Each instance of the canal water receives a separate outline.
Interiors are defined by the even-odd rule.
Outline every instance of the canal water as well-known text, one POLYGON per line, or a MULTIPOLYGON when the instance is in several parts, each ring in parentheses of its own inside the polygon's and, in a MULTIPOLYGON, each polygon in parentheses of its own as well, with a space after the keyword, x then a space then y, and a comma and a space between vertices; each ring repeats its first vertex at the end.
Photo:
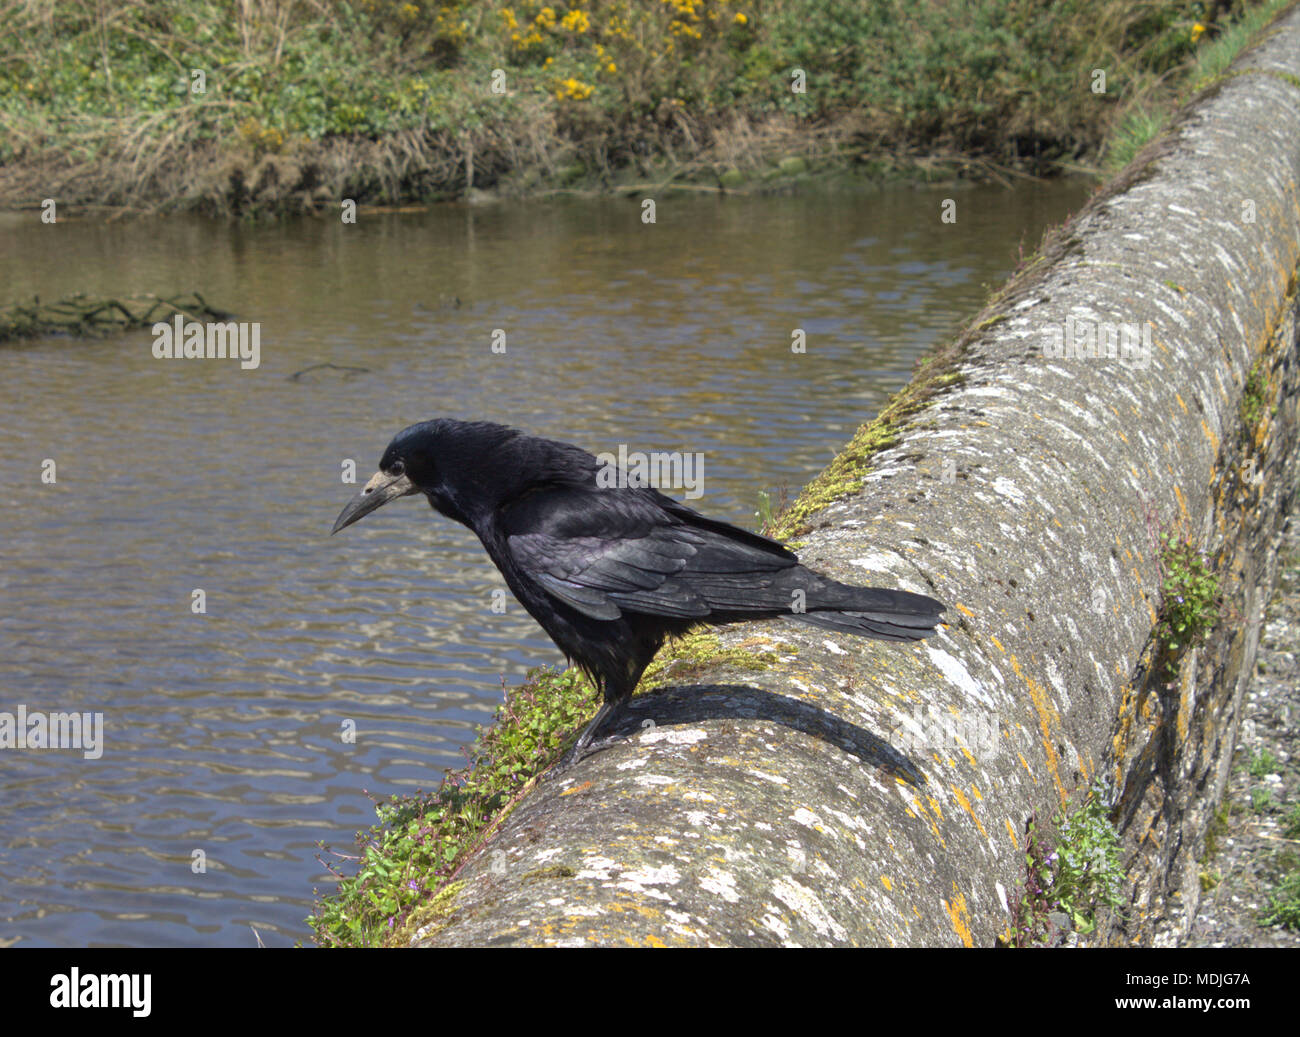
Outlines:
POLYGON ((0 346, 0 711, 103 713, 101 750, 0 748, 0 946, 251 945, 308 942, 313 889, 332 890, 317 842, 350 852, 354 833, 373 822, 373 797, 433 788, 527 668, 563 658, 512 597, 504 615, 491 608, 504 583, 472 534, 408 497, 330 539, 333 518, 358 486, 342 482, 348 460, 363 483, 396 430, 434 415, 499 421, 598 451, 683 451, 704 456, 698 511, 753 528, 761 491, 798 490, 907 378, 918 356, 959 328, 1044 233, 1087 198, 1087 184, 1066 182, 1002 187, 842 190, 775 197, 661 197, 651 225, 636 200, 552 201, 361 215, 357 224, 307 219, 260 227, 188 219, 39 222, 39 213, 0 214, 0 303, 81 292, 113 295, 196 290, 243 321, 260 323, 260 361, 155 359, 150 331, 94 341, 47 338, 0 346), (354 745, 339 737, 345 720, 356 724, 354 745), (942 220, 946 198, 955 201, 956 223, 942 220))

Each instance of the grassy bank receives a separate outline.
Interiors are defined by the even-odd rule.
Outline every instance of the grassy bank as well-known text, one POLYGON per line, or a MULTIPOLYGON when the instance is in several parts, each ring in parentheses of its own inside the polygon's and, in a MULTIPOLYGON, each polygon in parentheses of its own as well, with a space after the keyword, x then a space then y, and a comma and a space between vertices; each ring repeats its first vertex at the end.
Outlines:
POLYGON ((865 168, 869 173, 1052 171, 1098 161, 1111 126, 1157 115, 1196 55, 1239 15, 1265 5, 1199 0, 969 0, 915 4, 897 0, 498 0, 353 0, 132 0, 110 6, 88 0, 0 0, 0 206, 28 206, 42 199, 143 208, 197 208, 221 214, 295 211, 335 204, 344 197, 377 204, 450 197, 485 188, 513 193, 679 181, 730 187, 827 168, 865 168), (1105 72, 1104 92, 1095 92, 1096 69, 1105 72))

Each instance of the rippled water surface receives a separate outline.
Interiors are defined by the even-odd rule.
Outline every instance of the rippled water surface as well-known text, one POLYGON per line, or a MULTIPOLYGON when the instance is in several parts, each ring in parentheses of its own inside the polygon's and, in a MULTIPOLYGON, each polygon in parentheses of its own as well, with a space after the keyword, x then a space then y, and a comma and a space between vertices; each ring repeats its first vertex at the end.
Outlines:
POLYGON ((186 220, 40 223, 35 214, 0 214, 0 299, 194 290, 261 327, 261 367, 243 371, 236 361, 157 361, 148 332, 99 341, 43 339, 0 348, 0 710, 103 712, 104 754, 95 761, 74 750, 0 749, 0 945, 254 945, 253 926, 270 946, 307 939, 313 887, 333 888, 316 857, 318 840, 349 851, 354 832, 374 821, 368 796, 433 787, 501 700, 501 679, 516 683, 530 665, 561 662, 560 653, 511 597, 505 616, 491 611, 493 591, 505 586, 472 534, 406 498, 330 539, 332 520, 356 487, 341 483, 342 462, 353 458, 364 482, 394 431, 436 415, 502 421, 595 450, 682 450, 704 454, 704 494, 693 507, 750 527, 760 490, 802 486, 906 378, 917 356, 954 331, 1042 234, 1085 200, 1087 187, 1069 183, 950 190, 906 188, 783 198, 662 198, 653 226, 633 201, 535 203, 365 216, 354 226, 316 220, 253 228, 186 220), (939 221, 943 198, 956 198, 958 223, 939 221), (792 329, 807 332, 807 353, 791 353, 792 329), (191 612, 194 589, 205 591, 207 614, 191 612), (356 722, 356 744, 339 739, 344 720, 356 722), (56 462, 57 483, 41 483, 45 460, 56 462), (493 329, 505 331, 506 353, 492 352, 493 329), (206 855, 206 873, 191 870, 194 851, 206 855))

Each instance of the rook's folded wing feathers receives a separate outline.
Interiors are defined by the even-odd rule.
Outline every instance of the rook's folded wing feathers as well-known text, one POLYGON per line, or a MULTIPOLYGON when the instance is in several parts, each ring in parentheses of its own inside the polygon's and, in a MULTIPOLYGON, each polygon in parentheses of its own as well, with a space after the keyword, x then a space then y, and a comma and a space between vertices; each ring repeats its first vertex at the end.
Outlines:
POLYGON ((710 521, 709 528, 692 527, 660 507, 654 496, 577 491, 567 488, 530 494, 503 515, 502 527, 514 564, 554 596, 595 619, 614 619, 626 611, 685 618, 705 618, 715 611, 782 609, 789 606, 789 592, 774 585, 773 575, 797 565, 797 559, 779 545, 740 530, 710 521))

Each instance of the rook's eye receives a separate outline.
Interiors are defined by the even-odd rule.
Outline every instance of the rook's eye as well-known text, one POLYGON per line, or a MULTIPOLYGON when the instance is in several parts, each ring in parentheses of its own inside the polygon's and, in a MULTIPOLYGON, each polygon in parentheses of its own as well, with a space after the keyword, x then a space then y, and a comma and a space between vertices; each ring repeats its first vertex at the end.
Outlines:
POLYGON ((405 473, 405 465, 403 461, 399 459, 392 464, 389 469, 389 473, 395 477, 399 477, 405 473))

